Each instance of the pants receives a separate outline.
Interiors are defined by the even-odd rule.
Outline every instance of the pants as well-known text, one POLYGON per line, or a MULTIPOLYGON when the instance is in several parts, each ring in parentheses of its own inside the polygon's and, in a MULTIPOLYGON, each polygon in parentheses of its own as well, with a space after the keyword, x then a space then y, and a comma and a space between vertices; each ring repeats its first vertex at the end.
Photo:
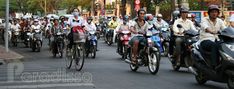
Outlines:
POLYGON ((206 51, 211 52, 211 56, 210 54, 211 58, 211 65, 214 66, 218 65, 219 57, 219 50, 218 52, 219 48, 219 43, 214 42, 210 40, 205 40, 201 42, 200 45, 202 49, 206 51))
POLYGON ((173 47, 175 44, 175 36, 171 36, 170 38, 169 47, 169 54, 172 55, 174 50, 173 47))
POLYGON ((184 38, 180 37, 176 37, 175 41, 176 45, 175 43, 176 47, 175 49, 174 52, 175 50, 174 55, 178 56, 176 55, 180 55, 182 48, 183 47, 185 46, 183 46, 184 38))

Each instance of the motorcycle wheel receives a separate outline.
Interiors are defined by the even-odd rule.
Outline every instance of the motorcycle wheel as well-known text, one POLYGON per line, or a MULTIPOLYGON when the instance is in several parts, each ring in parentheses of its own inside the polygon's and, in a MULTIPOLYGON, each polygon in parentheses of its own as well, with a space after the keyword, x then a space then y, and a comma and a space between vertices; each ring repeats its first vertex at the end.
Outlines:
POLYGON ((108 37, 108 42, 107 42, 110 47, 112 44, 112 40, 113 38, 112 37, 108 37))
POLYGON ((91 49, 92 49, 91 53, 92 51, 92 58, 95 58, 96 56, 96 52, 97 48, 96 45, 93 45, 91 49))
POLYGON ((37 51, 40 52, 41 50, 41 42, 39 41, 38 40, 36 44, 37 46, 37 51))
POLYGON ((208 81, 207 80, 202 72, 198 71, 197 72, 198 75, 195 75, 195 78, 198 84, 204 84, 208 81))
POLYGON ((149 54, 148 55, 147 59, 148 57, 148 68, 151 74, 155 75, 158 71, 159 70, 160 60, 160 53, 158 52, 153 52, 149 54))
MULTIPOLYGON (((228 78, 228 80, 227 84, 229 88, 230 89, 234 89, 234 76, 231 76, 231 74, 228 78)), ((232 73, 233 73, 233 71, 229 71, 232 73)))
POLYGON ((164 55, 165 57, 168 56, 169 50, 169 43, 167 42, 165 42, 163 46, 164 51, 164 55))
MULTIPOLYGON (((135 65, 131 63, 130 64, 130 69, 135 72, 138 70, 139 66, 135 65)), ((129 54, 130 58, 129 56, 130 60, 132 60, 132 56, 133 58, 131 50, 129 54)))
POLYGON ((125 45, 122 50, 123 50, 122 53, 122 57, 123 61, 125 59, 127 59, 127 57, 128 49, 126 45, 125 45))

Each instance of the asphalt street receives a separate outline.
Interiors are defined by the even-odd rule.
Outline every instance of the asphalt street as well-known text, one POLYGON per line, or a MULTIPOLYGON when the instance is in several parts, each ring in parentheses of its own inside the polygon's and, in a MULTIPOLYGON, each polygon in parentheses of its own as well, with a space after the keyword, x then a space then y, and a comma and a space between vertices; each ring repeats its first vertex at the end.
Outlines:
POLYGON ((105 41, 100 40, 98 46, 99 51, 97 53, 96 59, 89 58, 85 59, 85 63, 82 71, 76 71, 73 65, 71 69, 66 69, 65 64, 65 58, 53 58, 52 53, 50 52, 46 42, 43 43, 43 47, 41 52, 32 52, 30 48, 24 48, 24 45, 19 45, 19 47, 11 47, 11 49, 19 53, 25 57, 23 61, 18 61, 0 66, 0 89, 228 89, 226 84, 218 83, 210 81, 203 85, 198 85, 195 80, 194 76, 185 68, 183 68, 178 72, 173 71, 170 63, 168 59, 163 56, 161 60, 159 72, 155 75, 150 74, 147 67, 142 67, 136 72, 131 72, 129 65, 120 59, 121 57, 116 52, 116 45, 109 46, 103 42, 105 41))

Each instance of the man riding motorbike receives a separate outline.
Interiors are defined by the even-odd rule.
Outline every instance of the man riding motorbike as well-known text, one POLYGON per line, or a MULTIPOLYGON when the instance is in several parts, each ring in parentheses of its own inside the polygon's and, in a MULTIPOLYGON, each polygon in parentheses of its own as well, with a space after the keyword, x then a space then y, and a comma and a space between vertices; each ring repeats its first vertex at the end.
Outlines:
POLYGON ((124 15, 123 22, 119 27, 120 28, 116 29, 117 31, 116 32, 118 36, 116 37, 118 37, 117 40, 118 38, 117 43, 118 44, 117 51, 118 53, 122 52, 122 46, 123 46, 120 39, 121 35, 121 32, 124 31, 130 31, 130 25, 128 21, 129 19, 130 18, 126 15, 125 17, 124 15))
MULTIPOLYGON (((110 30, 113 35, 112 43, 113 42, 115 42, 115 34, 116 34, 114 30, 116 29, 119 24, 117 20, 117 17, 115 16, 113 16, 113 18, 108 24, 109 30, 109 32, 110 30)), ((108 33, 107 31, 106 33, 108 33)))
POLYGON ((187 18, 189 11, 187 8, 181 8, 180 11, 181 18, 180 18, 176 20, 175 21, 173 25, 173 30, 175 37, 175 47, 176 45, 173 55, 173 60, 174 58, 173 62, 176 62, 177 60, 177 64, 175 65, 180 65, 180 56, 181 56, 180 54, 182 50, 182 47, 181 47, 185 39, 182 37, 180 36, 184 36, 184 32, 187 30, 196 30, 195 26, 194 26, 192 21, 188 19, 187 18), (178 28, 178 26, 177 28, 178 24, 182 25, 182 28, 178 28))
POLYGON ((230 18, 229 23, 230 21, 230 27, 234 29, 234 13, 230 18))
MULTIPOLYGON (((88 35, 90 31, 93 31, 96 32, 96 27, 95 24, 92 22, 93 21, 93 18, 92 17, 88 17, 88 19, 87 19, 87 23, 85 24, 85 29, 87 32, 88 35)), ((90 43, 88 38, 86 39, 85 45, 87 49, 89 48, 89 43, 90 43)), ((97 44, 96 44, 97 47, 97 44)), ((96 40, 97 41, 97 40, 96 40)), ((97 43, 97 42, 96 43, 97 43)))
POLYGON ((130 27, 132 34, 133 32, 133 37, 129 42, 130 47, 131 45, 132 55, 130 56, 133 56, 131 61, 132 61, 133 64, 137 64, 137 60, 138 48, 140 45, 144 45, 146 44, 146 40, 144 36, 142 35, 148 30, 149 26, 148 21, 147 23, 144 19, 146 12, 145 10, 141 9, 138 12, 138 17, 135 21, 133 25, 132 27, 131 25, 131 29, 130 27))
POLYGON ((208 13, 209 17, 206 17, 202 19, 201 23, 201 27, 202 29, 200 33, 200 42, 201 42, 200 44, 201 48, 207 51, 211 52, 211 63, 212 67, 214 67, 218 65, 219 57, 219 53, 218 51, 219 47, 219 43, 217 42, 218 38, 218 34, 217 33, 221 30, 225 28, 226 28, 226 27, 223 21, 219 18, 218 17, 218 16, 220 13, 219 7, 216 5, 210 5, 208 8, 208 13))

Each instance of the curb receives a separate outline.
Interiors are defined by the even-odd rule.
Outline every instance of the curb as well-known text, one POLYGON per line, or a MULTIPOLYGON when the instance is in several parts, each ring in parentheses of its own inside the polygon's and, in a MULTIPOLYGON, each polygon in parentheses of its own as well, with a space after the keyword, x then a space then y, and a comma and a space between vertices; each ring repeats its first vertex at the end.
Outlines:
MULTIPOLYGON (((24 58, 25 57, 16 52, 11 50, 10 49, 8 53, 4 52, 2 52, 6 54, 10 54, 14 57, 3 57, 5 56, 1 57, 0 58, 0 65, 3 64, 11 63, 12 62, 16 62, 23 61, 24 58)), ((4 47, 0 45, 0 48, 4 48, 4 47)))

